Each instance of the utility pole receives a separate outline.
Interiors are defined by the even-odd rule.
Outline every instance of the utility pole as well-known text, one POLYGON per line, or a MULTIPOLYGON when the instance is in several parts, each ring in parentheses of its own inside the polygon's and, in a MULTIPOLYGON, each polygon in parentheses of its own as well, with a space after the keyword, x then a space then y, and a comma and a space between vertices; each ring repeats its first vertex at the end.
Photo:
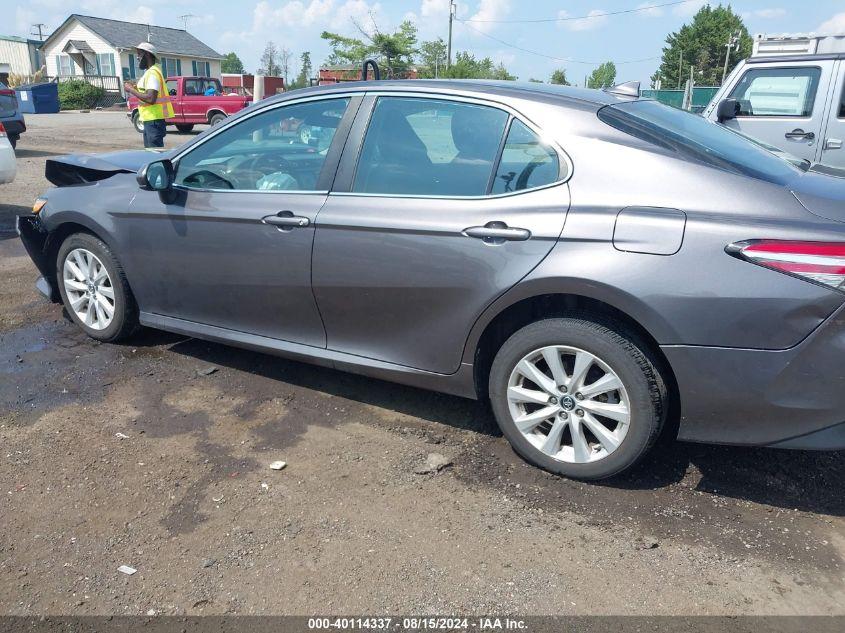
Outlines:
POLYGON ((452 41, 453 21, 455 16, 455 12, 456 6, 454 0, 449 0, 450 4, 449 11, 448 40, 447 51, 447 69, 451 68, 452 50, 452 41))
POLYGON ((680 49, 679 60, 678 83, 677 89, 681 89, 681 79, 683 63, 683 49, 680 49))
POLYGON ((40 42, 44 40, 43 35, 42 28, 46 29, 46 24, 41 23, 37 23, 32 25, 31 35, 35 35, 36 33, 33 31, 37 30, 37 33, 40 42))
POLYGON ((739 30, 735 34, 731 34, 728 39, 726 46, 726 53, 724 66, 723 71, 722 84, 724 84, 726 77, 731 49, 739 50, 740 34, 739 30))

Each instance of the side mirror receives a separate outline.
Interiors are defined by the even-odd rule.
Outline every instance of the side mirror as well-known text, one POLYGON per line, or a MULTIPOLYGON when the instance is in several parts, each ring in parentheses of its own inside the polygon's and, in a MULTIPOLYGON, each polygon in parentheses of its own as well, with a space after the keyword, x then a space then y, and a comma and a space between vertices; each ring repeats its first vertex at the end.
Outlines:
POLYGON ((718 104, 717 111, 717 119, 719 123, 736 118, 740 110, 740 105, 736 99, 729 98, 723 100, 718 104))
POLYGON ((137 175, 137 181, 140 187, 145 190, 162 192, 170 190, 173 184, 174 178, 174 168, 172 163, 169 158, 149 163, 140 170, 137 175))

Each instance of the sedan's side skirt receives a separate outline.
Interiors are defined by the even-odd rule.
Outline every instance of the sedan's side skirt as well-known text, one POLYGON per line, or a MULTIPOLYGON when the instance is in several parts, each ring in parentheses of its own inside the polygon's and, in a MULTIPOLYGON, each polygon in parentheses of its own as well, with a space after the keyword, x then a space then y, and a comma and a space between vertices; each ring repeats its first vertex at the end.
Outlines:
POLYGON ((139 318, 141 325, 153 328, 260 352, 402 384, 441 392, 472 399, 477 399, 473 376, 472 364, 463 363, 455 374, 441 374, 403 366, 337 351, 256 335, 219 327, 141 311, 139 318))

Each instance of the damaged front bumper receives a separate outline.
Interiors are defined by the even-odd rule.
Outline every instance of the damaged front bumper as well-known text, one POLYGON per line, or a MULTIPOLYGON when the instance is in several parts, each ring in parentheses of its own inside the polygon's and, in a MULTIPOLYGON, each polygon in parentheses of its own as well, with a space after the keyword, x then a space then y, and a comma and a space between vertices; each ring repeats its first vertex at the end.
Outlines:
POLYGON ((17 216, 16 223, 17 232, 28 254, 41 274, 35 284, 39 292, 51 301, 57 303, 62 301, 56 284, 56 273, 51 264, 49 254, 49 234, 35 214, 26 216, 17 216))

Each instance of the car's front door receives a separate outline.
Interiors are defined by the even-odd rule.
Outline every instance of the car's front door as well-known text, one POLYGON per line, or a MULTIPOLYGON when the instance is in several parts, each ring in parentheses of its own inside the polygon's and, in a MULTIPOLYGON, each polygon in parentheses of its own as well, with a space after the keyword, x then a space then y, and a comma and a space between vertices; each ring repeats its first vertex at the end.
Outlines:
POLYGON ((467 333, 485 307, 534 268, 546 256, 561 233, 569 202, 567 161, 560 151, 543 144, 534 130, 505 110, 478 102, 413 96, 368 97, 352 129, 334 190, 319 216, 314 248, 313 287, 326 328, 329 348, 391 363, 441 373, 452 373, 458 369, 467 333))
POLYGON ((315 346, 325 346, 325 334, 311 289, 311 257, 315 219, 325 201, 351 120, 361 98, 333 98, 269 107, 237 121, 194 146, 176 159, 175 200, 165 205, 155 192, 139 191, 123 220, 130 240, 128 270, 136 271, 132 283, 142 310, 159 315, 315 346), (315 144, 303 145, 291 134, 282 132, 283 121, 291 117, 306 120, 327 130, 315 144))
POLYGON ((814 163, 819 161, 819 151, 827 110, 827 99, 832 79, 834 60, 795 62, 783 66, 747 64, 742 76, 728 96, 739 101, 739 112, 736 118, 726 121, 725 125, 764 142, 782 149, 792 155, 814 163))

